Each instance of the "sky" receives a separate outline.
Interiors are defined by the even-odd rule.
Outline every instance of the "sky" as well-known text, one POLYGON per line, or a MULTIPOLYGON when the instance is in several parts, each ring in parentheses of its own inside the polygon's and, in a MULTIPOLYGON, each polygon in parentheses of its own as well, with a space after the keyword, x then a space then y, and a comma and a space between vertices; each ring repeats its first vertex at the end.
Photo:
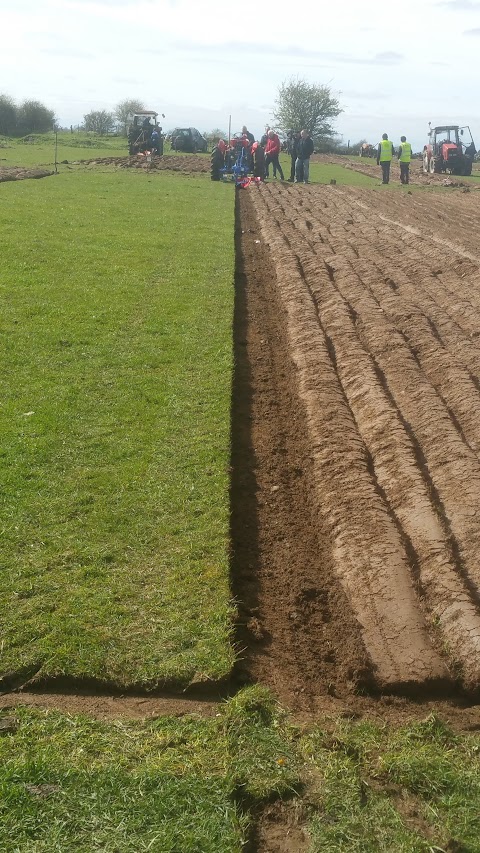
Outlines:
POLYGON ((0 0, 0 94, 9 94, 18 104, 27 99, 38 100, 54 111, 61 126, 79 125, 91 110, 114 110, 119 101, 137 98, 148 108, 166 114, 162 122, 165 132, 177 126, 196 126, 203 132, 216 128, 227 130, 230 115, 233 133, 246 124, 258 139, 266 124, 272 123, 279 85, 294 78, 328 86, 344 110, 334 124, 346 143, 365 139, 375 144, 385 131, 394 142, 404 133, 418 151, 425 142, 429 124, 468 124, 480 149, 480 105, 476 72, 480 42, 480 0, 405 0, 383 4, 344 0, 340 3, 304 0, 298 8, 291 1, 271 3, 214 2, 205 0, 0 0))

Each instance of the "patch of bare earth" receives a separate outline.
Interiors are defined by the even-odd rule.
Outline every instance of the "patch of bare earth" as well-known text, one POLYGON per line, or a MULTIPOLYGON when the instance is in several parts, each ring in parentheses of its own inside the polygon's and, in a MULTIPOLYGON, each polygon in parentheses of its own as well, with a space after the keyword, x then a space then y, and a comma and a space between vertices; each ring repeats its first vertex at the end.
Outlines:
POLYGON ((0 167, 0 183, 4 182, 28 179, 35 179, 51 176, 55 173, 50 170, 35 168, 30 169, 21 167, 0 167))
POLYGON ((62 161, 63 163, 73 165, 98 166, 111 166, 123 169, 139 169, 147 171, 173 171, 185 173, 210 173, 210 158, 200 155, 180 155, 151 156, 139 155, 117 157, 95 158, 80 160, 62 161))
POLYGON ((297 800, 277 801, 268 805, 263 809, 256 822, 250 843, 245 847, 246 853, 306 853, 310 848, 310 839, 307 828, 307 816, 301 802, 297 800))

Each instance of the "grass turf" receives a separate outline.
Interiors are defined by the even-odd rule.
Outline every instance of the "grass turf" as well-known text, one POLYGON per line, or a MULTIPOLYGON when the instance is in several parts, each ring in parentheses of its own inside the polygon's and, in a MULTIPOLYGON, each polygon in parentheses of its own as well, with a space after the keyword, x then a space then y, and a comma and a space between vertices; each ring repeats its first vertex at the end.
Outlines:
POLYGON ((0 740, 0 849, 15 853, 81 853, 139 853, 145 851, 160 853, 232 853, 240 851, 248 835, 250 820, 245 804, 292 793, 298 783, 298 761, 284 714, 263 689, 248 689, 220 708, 218 715, 210 719, 166 717, 146 723, 128 722, 103 723, 79 716, 71 717, 19 708, 0 716, 6 728, 0 740))
MULTIPOLYGON (((42 166, 52 167, 55 161, 55 136, 53 132, 45 134, 35 134, 28 136, 25 140, 7 137, 0 137, 0 167, 23 166, 27 167, 42 166)), ((128 146, 125 137, 106 137, 98 138, 82 132, 76 132, 72 134, 67 132, 59 132, 57 142, 57 161, 60 165, 62 160, 72 161, 97 157, 128 156, 128 146)))
POLYGON ((331 732, 316 728, 301 741, 301 751, 310 768, 310 789, 308 797, 311 817, 312 853, 339 853, 347 850, 353 853, 432 853, 436 851, 456 851, 460 853, 478 853, 480 849, 480 778, 478 773, 479 735, 457 735, 433 714, 425 720, 397 728, 366 721, 355 723, 340 720, 331 732))
POLYGON ((229 673, 234 657, 229 643, 228 524, 229 409, 232 366, 233 246, 233 188, 200 178, 124 172, 66 173, 39 181, 8 182, 1 189, 2 268, 0 276, 2 363, 0 422, 3 477, 1 546, 3 565, 0 604, 3 615, 0 673, 91 678, 124 686, 220 679, 229 673))
POLYGON ((479 852, 480 783, 478 773, 479 734, 456 734, 434 716, 400 727, 342 720, 331 726, 331 721, 303 732, 293 726, 266 690, 257 686, 244 690, 220 707, 216 716, 205 720, 191 715, 181 719, 165 717, 145 722, 121 721, 105 722, 18 707, 0 714, 0 848, 16 853, 92 851, 131 853, 150 850, 156 853, 238 853, 249 838, 253 821, 263 805, 277 798, 292 800, 291 814, 301 814, 309 836, 308 853, 430 853, 444 851, 479 852))

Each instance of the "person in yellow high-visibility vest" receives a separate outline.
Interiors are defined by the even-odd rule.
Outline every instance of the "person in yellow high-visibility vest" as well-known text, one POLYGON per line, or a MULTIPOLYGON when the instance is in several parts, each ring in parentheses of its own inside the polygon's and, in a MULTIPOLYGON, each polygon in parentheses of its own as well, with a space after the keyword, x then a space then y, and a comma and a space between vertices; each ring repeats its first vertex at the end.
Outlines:
POLYGON ((401 136, 401 144, 398 151, 398 157, 400 165, 400 179, 402 184, 409 184, 409 170, 412 153, 412 148, 409 142, 408 143, 405 136, 401 136))
POLYGON ((394 153, 394 148, 386 133, 383 133, 381 142, 378 144, 377 155, 377 165, 380 165, 382 169, 382 184, 389 184, 390 168, 394 153))

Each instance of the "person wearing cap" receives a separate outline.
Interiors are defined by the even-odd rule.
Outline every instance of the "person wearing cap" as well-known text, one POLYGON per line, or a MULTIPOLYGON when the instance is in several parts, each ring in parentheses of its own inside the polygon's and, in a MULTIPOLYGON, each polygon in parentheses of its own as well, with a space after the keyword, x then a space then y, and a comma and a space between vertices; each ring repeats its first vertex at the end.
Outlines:
POLYGON ((382 169, 382 184, 389 184, 390 171, 391 163, 395 152, 393 145, 388 138, 388 134, 384 132, 382 139, 378 145, 377 154, 377 165, 380 165, 382 169))
POLYGON ((401 144, 398 150, 398 158, 400 166, 400 179, 402 184, 409 184, 409 170, 412 153, 412 148, 409 142, 408 143, 405 136, 401 136, 401 144))

